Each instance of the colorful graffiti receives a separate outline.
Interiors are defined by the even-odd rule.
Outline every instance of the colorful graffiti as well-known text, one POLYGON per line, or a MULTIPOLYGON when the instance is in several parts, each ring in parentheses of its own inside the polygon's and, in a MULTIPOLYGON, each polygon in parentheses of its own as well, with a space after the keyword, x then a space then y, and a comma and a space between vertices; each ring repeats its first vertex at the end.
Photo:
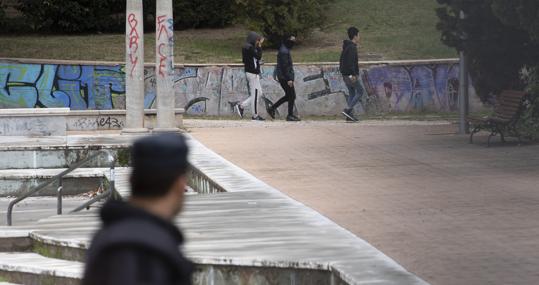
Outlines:
POLYGON ((38 64, 18 64, 0 63, 0 108, 69 107, 74 110, 120 108, 125 106, 125 80, 122 66, 97 66, 38 64))
MULTIPOLYGON (((108 66, 0 63, 0 108, 67 107, 77 110, 92 109, 125 109, 125 72, 122 65, 108 66)), ((358 104, 358 112, 456 111, 457 107, 458 93, 458 66, 455 62, 446 64, 390 65, 371 66, 362 70, 362 82, 367 94, 363 97, 362 104, 358 104)), ((234 104, 248 96, 247 86, 243 68, 236 66, 205 66, 203 67, 175 67, 174 72, 174 87, 176 95, 176 107, 183 107, 191 114, 220 115, 232 115, 234 104)), ((297 93, 296 108, 303 115, 334 115, 340 113, 346 102, 347 91, 337 66, 297 65, 296 70, 296 89, 297 93)), ((273 79, 273 66, 264 66, 262 75, 263 99, 262 104, 269 106, 283 95, 281 88, 273 79)), ((156 90, 155 68, 146 67, 145 72, 145 108, 155 108, 156 90)), ((482 106, 472 91, 472 108, 482 106)))
MULTIPOLYGON (((457 110, 458 102, 458 64, 452 64, 411 65, 393 66, 381 65, 362 69, 362 83, 366 92, 362 99, 362 104, 358 104, 357 109, 358 113, 369 112, 402 112, 419 111, 448 112, 457 110)), ((189 68, 188 76, 182 76, 180 80, 176 81, 175 90, 178 105, 184 107, 192 114, 222 115, 233 114, 233 105, 247 96, 247 91, 244 73, 242 67, 202 67, 197 69, 189 68)), ((296 67, 296 89, 298 96, 295 107, 304 115, 337 115, 344 108, 348 91, 343 81, 337 66, 313 66, 301 65, 296 67)), ((269 106, 282 95, 282 90, 278 83, 273 80, 273 66, 267 66, 263 68, 262 81, 264 105, 269 106)), ((472 101, 472 107, 482 107, 480 102, 475 96, 472 101)), ((177 69, 177 74, 185 74, 185 68, 177 69)))

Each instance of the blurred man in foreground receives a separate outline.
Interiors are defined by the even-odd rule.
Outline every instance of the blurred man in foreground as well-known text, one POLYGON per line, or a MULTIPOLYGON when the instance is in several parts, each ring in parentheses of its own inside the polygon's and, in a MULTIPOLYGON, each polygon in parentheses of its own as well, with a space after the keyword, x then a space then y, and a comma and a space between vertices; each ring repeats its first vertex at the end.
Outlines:
POLYGON ((142 138, 135 142, 132 149, 133 171, 130 178, 132 195, 128 202, 118 201, 107 202, 101 210, 102 228, 95 236, 88 252, 83 285, 132 284, 190 284, 194 265, 182 255, 179 248, 183 241, 182 234, 172 221, 182 208, 187 181, 187 173, 189 166, 187 159, 188 149, 184 137, 179 134, 164 134, 142 138))

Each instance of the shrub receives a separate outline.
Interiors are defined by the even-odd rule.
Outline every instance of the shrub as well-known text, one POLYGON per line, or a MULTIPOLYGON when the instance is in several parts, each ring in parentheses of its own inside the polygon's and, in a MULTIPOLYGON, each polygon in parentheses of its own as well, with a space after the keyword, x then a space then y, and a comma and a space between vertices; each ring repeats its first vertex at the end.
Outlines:
MULTIPOLYGON (((18 8, 34 31, 41 31, 59 33, 104 32, 124 32, 126 0, 80 0, 76 1, 68 0, 19 0, 18 8)), ((173 0, 175 24, 176 29, 215 27, 221 27, 231 24, 236 17, 234 0, 173 0)), ((150 31, 155 29, 155 10, 156 0, 143 0, 144 10, 144 20, 145 30, 150 31)))
POLYGON ((507 89, 526 90, 529 95, 525 102, 525 106, 521 119, 518 123, 520 133, 531 139, 539 139, 539 17, 539 6, 536 1, 522 0, 437 0, 443 7, 437 10, 440 21, 437 28, 442 31, 442 41, 447 45, 467 54, 470 60, 470 73, 479 96, 486 102, 492 95, 497 95, 502 90, 507 89), (460 11, 464 12, 467 17, 463 20, 459 16, 460 11))
POLYGON ((440 18, 438 28, 442 33, 442 40, 445 44, 458 50, 464 50, 469 57, 470 67, 470 73, 479 96, 485 100, 505 89, 512 89, 523 90, 525 85, 520 76, 521 70, 530 64, 538 62, 539 46, 532 41, 528 32, 518 27, 506 24, 494 14, 492 5, 494 0, 437 0, 444 6, 437 11, 440 18), (467 17, 463 20, 459 19, 459 13, 462 9, 467 17))
POLYGON ((528 86, 526 90, 528 92, 529 96, 525 103, 525 105, 521 119, 518 124, 517 128, 519 129, 519 132, 527 138, 536 140, 539 139, 539 67, 526 70, 523 77, 526 82, 528 86))
POLYGON ((175 28, 179 29, 194 28, 213 28, 226 26, 232 23, 235 17, 234 0, 176 0, 174 3, 174 10, 175 28))
POLYGON ((256 31, 261 31, 271 44, 275 46, 281 41, 284 36, 291 34, 295 35, 301 38, 306 37, 316 28, 321 26, 325 21, 324 12, 326 6, 331 0, 236 0, 237 7, 244 20, 249 28, 256 31))
POLYGON ((81 0, 77 1, 65 0, 45 0, 41 1, 27 0, 20 0, 17 8, 24 16, 35 31, 42 31, 60 33, 96 32, 123 31, 124 24, 124 17, 112 17, 118 9, 118 4, 126 1, 92 0, 81 0))
POLYGON ((3 0, 0 0, 0 27, 5 27, 6 21, 5 6, 3 2, 3 0))

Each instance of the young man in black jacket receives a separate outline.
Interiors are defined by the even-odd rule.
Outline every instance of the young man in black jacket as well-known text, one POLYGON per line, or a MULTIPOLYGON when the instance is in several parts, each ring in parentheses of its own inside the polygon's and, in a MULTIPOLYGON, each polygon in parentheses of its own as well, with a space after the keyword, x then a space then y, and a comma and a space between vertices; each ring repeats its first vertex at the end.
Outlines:
POLYGON ((347 121, 359 121, 354 115, 354 107, 360 100, 364 92, 363 88, 360 82, 360 75, 357 45, 360 39, 358 29, 354 27, 350 27, 348 30, 348 34, 349 40, 345 40, 343 43, 343 48, 340 59, 340 71, 343 77, 343 79, 349 91, 349 94, 347 102, 348 108, 345 108, 342 113, 346 118, 347 121))
POLYGON ((250 96, 244 101, 235 105, 235 110, 239 116, 243 118, 245 108, 251 104, 252 120, 259 121, 265 121, 258 113, 258 100, 262 95, 262 91, 260 81, 261 68, 260 68, 262 56, 262 45, 264 41, 263 37, 254 32, 249 32, 246 42, 242 50, 242 55, 250 96))
POLYGON ((189 165, 187 159, 188 150, 184 137, 179 134, 164 134, 143 138, 135 142, 132 151, 133 170, 130 178, 132 195, 128 202, 118 201, 107 202, 103 207, 100 214, 103 222, 102 229, 95 235, 87 254, 86 267, 82 285, 144 284, 185 285, 192 284, 193 264, 184 257, 178 248, 183 242, 182 234, 172 222, 182 207, 189 165))
POLYGON ((300 119, 294 115, 293 110, 296 97, 296 94, 294 86, 294 79, 295 79, 293 63, 291 55, 291 50, 294 45, 296 40, 294 36, 288 36, 283 42, 279 50, 277 57, 277 64, 273 78, 279 82, 285 93, 286 94, 272 106, 268 108, 267 113, 275 120, 275 112, 278 107, 288 101, 288 114, 286 118, 287 121, 300 121, 300 119))

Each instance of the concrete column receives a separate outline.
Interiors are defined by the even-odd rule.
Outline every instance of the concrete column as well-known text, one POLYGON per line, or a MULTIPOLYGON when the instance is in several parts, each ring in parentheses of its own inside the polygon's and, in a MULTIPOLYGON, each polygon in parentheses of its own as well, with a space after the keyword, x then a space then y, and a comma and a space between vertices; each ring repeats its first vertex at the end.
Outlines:
POLYGON ((121 133, 142 133, 148 131, 144 126, 144 93, 145 89, 144 84, 144 41, 143 18, 143 7, 142 0, 127 0, 126 5, 126 64, 125 68, 126 80, 126 124, 121 133))
POLYGON ((174 132, 179 131, 175 123, 175 103, 174 80, 173 50, 174 44, 173 11, 172 0, 158 0, 156 10, 156 72, 157 112, 157 128, 153 131, 160 132, 174 132))

